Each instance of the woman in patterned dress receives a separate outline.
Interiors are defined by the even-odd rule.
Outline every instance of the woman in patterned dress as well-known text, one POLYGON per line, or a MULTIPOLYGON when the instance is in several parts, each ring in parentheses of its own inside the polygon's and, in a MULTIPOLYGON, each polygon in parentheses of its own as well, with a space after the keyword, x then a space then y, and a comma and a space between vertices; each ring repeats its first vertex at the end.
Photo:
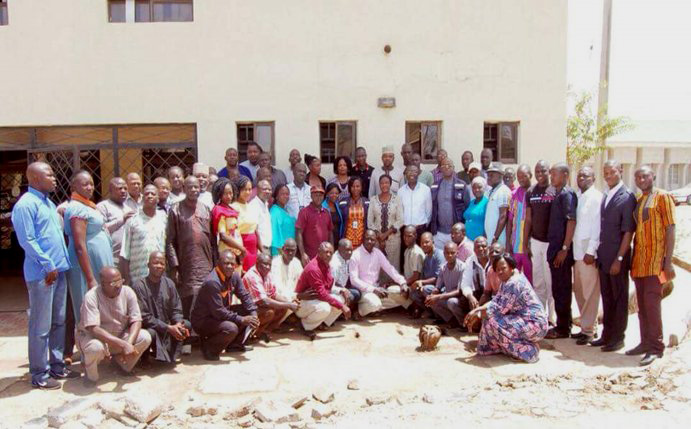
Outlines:
POLYGON ((505 253, 493 262, 493 268, 502 282, 498 293, 486 304, 471 311, 466 317, 465 322, 466 326, 472 326, 479 317, 483 319, 482 326, 478 340, 477 355, 505 354, 517 360, 532 363, 539 361, 539 347, 538 342, 544 338, 548 330, 547 316, 539 299, 525 276, 515 269, 517 265, 511 254, 505 253))
POLYGON ((235 197, 235 201, 231 206, 238 214, 238 230, 241 236, 245 252, 242 262, 243 272, 247 272, 255 264, 260 244, 257 229, 257 219, 253 218, 248 209, 248 204, 252 190, 252 183, 250 179, 245 176, 240 176, 235 183, 238 191, 235 197))
POLYGON ((385 253, 390 263, 400 272, 400 255, 401 243, 400 230, 403 225, 403 215, 401 202, 397 195, 390 192, 392 182, 392 178, 388 175, 382 175, 379 179, 379 184, 381 193, 371 198, 367 221, 368 227, 376 231, 380 249, 385 253))
POLYGON ((342 238, 346 238, 350 240, 354 249, 360 246, 364 240, 364 235, 367 228, 367 220, 369 205, 369 200, 362 196, 362 180, 356 176, 350 179, 348 185, 349 196, 339 202, 338 207, 343 219, 343 234, 342 238))
POLYGON ((212 199, 215 205, 211 213, 211 227, 212 233, 217 239, 219 255, 223 251, 229 249, 238 256, 242 258, 246 252, 240 235, 238 229, 238 212, 231 207, 234 197, 237 192, 230 180, 224 177, 220 177, 214 184, 212 188, 212 199))

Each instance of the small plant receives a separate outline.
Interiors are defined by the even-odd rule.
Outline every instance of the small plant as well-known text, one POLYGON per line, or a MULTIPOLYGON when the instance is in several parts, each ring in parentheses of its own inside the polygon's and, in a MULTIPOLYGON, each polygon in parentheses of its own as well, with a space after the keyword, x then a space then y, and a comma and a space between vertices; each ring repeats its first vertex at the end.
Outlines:
POLYGON ((579 167, 595 156, 607 149, 606 140, 611 137, 634 128, 628 117, 609 117, 604 111, 600 111, 599 115, 595 115, 591 107, 592 95, 586 91, 576 96, 576 101, 574 109, 575 113, 568 118, 567 125, 567 159, 570 166, 579 167), (601 121, 598 125, 598 118, 601 114, 601 121))

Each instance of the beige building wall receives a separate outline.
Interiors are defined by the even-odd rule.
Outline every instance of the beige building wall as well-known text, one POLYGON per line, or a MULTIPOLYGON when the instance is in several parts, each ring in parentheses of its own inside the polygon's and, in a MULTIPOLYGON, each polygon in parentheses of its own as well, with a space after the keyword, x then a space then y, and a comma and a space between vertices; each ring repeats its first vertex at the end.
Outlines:
POLYGON ((382 144, 400 145, 404 140, 406 120, 442 120, 442 144, 459 166, 462 150, 471 149, 477 156, 482 146, 483 121, 519 121, 519 161, 532 163, 541 158, 554 162, 565 159, 566 55, 566 0, 255 0, 195 0, 193 23, 107 23, 107 0, 14 0, 9 3, 9 25, 0 27, 0 51, 2 55, 2 83, 0 87, 0 126, 22 126, 157 123, 196 123, 200 160, 221 167, 224 149, 236 145, 236 121, 275 121, 276 163, 285 166, 290 148, 318 154, 319 120, 357 119, 357 142, 370 150, 370 162, 375 164, 382 144), (378 109, 377 97, 396 97, 396 108, 378 109), (388 43, 393 50, 388 55, 382 50, 388 43))

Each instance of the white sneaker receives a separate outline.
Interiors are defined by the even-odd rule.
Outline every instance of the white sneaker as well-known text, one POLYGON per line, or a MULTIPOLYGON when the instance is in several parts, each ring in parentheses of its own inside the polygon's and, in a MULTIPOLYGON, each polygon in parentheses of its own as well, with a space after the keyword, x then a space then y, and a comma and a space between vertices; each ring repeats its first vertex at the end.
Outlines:
POLYGON ((182 346, 182 354, 185 355, 189 355, 192 353, 192 349, 191 344, 186 344, 182 346))

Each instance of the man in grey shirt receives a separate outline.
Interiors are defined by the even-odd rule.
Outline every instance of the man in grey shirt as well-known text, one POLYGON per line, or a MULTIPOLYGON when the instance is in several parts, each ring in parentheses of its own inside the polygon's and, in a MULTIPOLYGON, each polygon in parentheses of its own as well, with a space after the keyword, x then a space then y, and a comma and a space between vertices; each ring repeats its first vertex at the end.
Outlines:
POLYGON ((125 204, 128 194, 128 189, 125 180, 120 177, 113 177, 109 183, 109 199, 101 201, 96 205, 97 209, 104 217, 107 230, 111 236, 114 259, 116 265, 119 258, 124 230, 124 226, 127 220, 135 214, 133 210, 125 204))
POLYGON ((460 285, 464 267, 464 263, 457 259, 457 245, 452 241, 444 245, 444 256, 446 263, 437 279, 434 291, 426 297, 425 304, 427 307, 431 308, 433 312, 447 323, 455 319, 459 326, 463 326, 463 321, 464 315, 459 303, 460 285))

